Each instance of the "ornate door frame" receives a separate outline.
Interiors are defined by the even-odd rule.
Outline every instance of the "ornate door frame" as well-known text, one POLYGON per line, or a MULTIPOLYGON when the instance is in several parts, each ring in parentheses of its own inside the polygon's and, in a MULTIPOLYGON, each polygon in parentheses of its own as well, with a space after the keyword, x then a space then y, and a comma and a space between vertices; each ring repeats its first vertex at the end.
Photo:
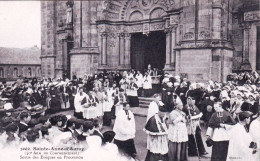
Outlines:
POLYGON ((96 22, 98 31, 99 39, 99 46, 101 53, 100 55, 99 70, 107 69, 110 70, 114 70, 119 68, 121 70, 127 70, 131 68, 130 61, 130 52, 131 33, 142 33, 146 35, 153 31, 165 31, 166 35, 166 59, 165 70, 175 70, 175 47, 176 29, 178 25, 179 21, 179 16, 180 12, 176 8, 180 7, 180 4, 174 4, 172 0, 159 1, 157 0, 148 0, 146 1, 142 0, 138 1, 134 0, 118 1, 112 0, 110 1, 105 1, 103 5, 103 9, 102 16, 96 22))

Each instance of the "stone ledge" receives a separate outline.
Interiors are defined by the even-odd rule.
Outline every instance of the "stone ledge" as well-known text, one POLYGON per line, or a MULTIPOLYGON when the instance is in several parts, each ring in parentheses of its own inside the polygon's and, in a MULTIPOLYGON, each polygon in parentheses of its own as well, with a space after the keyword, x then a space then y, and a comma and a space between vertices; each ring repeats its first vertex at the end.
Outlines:
POLYGON ((181 41, 179 45, 177 46, 176 46, 175 50, 188 49, 192 49, 209 48, 223 48, 233 50, 234 48, 232 43, 227 41, 220 40, 216 40, 210 39, 212 40, 208 39, 210 40, 198 40, 195 42, 194 40, 186 41, 181 41))
POLYGON ((97 47, 85 47, 83 48, 73 48, 70 52, 69 54, 71 55, 84 54, 99 54, 99 48, 97 47))
POLYGON ((109 70, 107 71, 112 70, 130 70, 131 68, 130 67, 122 66, 114 66, 100 65, 98 68, 98 70, 109 70))
POLYGON ((40 56, 41 60, 43 58, 53 58, 51 57, 55 58, 57 56, 55 55, 43 55, 45 56, 40 56))

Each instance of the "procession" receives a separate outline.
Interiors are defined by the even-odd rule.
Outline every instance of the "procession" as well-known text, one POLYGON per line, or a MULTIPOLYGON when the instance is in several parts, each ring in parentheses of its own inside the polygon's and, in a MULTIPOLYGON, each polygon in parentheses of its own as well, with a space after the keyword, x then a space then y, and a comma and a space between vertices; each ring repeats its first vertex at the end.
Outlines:
POLYGON ((79 0, 53 1, 0 1, 0 161, 57 161, 61 160, 86 161, 260 161, 260 26, 260 0, 79 0))
MULTIPOLYGON (((50 147, 61 148, 81 148, 84 160, 105 160, 117 160, 136 160, 137 152, 135 146, 136 129, 135 116, 130 109, 138 106, 138 96, 145 93, 145 86, 149 80, 150 75, 144 76, 139 72, 132 70, 121 73, 104 72, 87 75, 83 78, 78 78, 62 80, 41 79, 24 80, 20 79, 12 83, 2 81, 1 86, 1 151, 10 150, 18 150, 23 147, 39 147, 46 148, 50 147), (60 111, 73 111, 73 115, 63 115, 60 111), (111 127, 109 131, 101 132, 103 127, 111 127), (93 155, 92 150, 96 150, 101 156, 93 155)), ((161 93, 151 93, 153 100, 148 107, 146 122, 143 129, 147 136, 146 148, 147 152, 145 159, 147 161, 189 160, 190 155, 200 158, 207 154, 204 145, 212 148, 211 160, 259 160, 259 153, 258 146, 260 141, 259 132, 260 123, 259 110, 259 88, 257 84, 260 76, 255 72, 250 73, 246 72, 239 74, 230 74, 228 83, 222 83, 210 81, 205 83, 191 82, 187 79, 165 73, 162 80, 161 93), (202 138, 201 123, 207 127, 206 134, 207 138, 204 144, 202 138)), ((2 154, 1 158, 9 157, 2 154)))

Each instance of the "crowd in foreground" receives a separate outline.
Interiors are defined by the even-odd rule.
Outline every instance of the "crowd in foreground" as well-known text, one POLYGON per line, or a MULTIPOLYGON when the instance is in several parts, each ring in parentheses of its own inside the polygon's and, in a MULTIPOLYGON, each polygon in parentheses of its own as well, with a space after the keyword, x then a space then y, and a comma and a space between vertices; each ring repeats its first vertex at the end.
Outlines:
MULTIPOLYGON (((207 154, 201 135, 201 124, 205 125, 207 129, 206 134, 207 138, 206 145, 212 148, 211 160, 260 160, 259 150, 260 140, 259 93, 260 89, 257 85, 259 80, 257 72, 236 74, 231 74, 228 78, 226 83, 215 82, 211 81, 205 82, 191 82, 187 79, 165 73, 161 80, 161 93, 152 94, 152 87, 151 72, 147 71, 143 75, 138 71, 131 70, 127 72, 103 72, 79 78, 73 75, 73 79, 57 80, 46 79, 29 81, 20 79, 11 84, 2 81, 0 89, 1 94, 0 103, 0 151, 20 149, 16 147, 36 146, 40 145, 46 147, 75 147, 82 148, 84 159, 93 161, 104 160, 101 156, 105 156, 105 160, 135 160, 137 154, 134 141, 136 131, 134 115, 131 111, 131 107, 139 107, 138 96, 153 96, 154 100, 150 103, 144 128, 147 135, 147 148, 146 161, 188 160, 188 156, 196 156, 200 157, 207 154), (113 130, 102 133, 102 126, 112 126, 113 130), (64 115, 59 112, 73 109, 73 115, 64 115), (97 151, 105 155, 95 155, 97 151)), ((1 152, 2 158, 10 157, 1 152)))

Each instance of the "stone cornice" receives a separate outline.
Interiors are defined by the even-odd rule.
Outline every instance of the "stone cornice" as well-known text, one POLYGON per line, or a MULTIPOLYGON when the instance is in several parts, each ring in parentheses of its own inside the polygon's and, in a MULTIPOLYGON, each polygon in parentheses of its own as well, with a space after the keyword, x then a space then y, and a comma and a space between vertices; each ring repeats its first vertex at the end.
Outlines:
POLYGON ((128 66, 122 65, 114 67, 101 65, 98 67, 98 70, 106 70, 110 71, 121 70, 129 70, 132 69, 128 66))
POLYGON ((41 66, 41 64, 0 64, 0 66, 41 66))
POLYGON ((251 11, 249 12, 245 12, 244 15, 244 21, 248 22, 253 21, 260 21, 260 11, 251 11))
POLYGON ((70 52, 69 54, 71 55, 84 54, 99 54, 99 50, 98 47, 83 47, 81 48, 73 48, 70 52))
POLYGON ((57 56, 55 55, 43 55, 39 57, 42 59, 43 58, 55 58, 57 56))
POLYGON ((234 48, 232 43, 228 41, 218 40, 211 40, 197 41, 191 40, 193 41, 181 41, 179 45, 176 46, 175 50, 188 49, 206 48, 223 48, 233 50, 234 48))
POLYGON ((135 21, 114 21, 104 20, 100 20, 96 21, 96 24, 99 25, 134 25, 146 23, 151 23, 160 22, 164 22, 166 21, 162 18, 157 18, 159 19, 146 19, 135 21))

